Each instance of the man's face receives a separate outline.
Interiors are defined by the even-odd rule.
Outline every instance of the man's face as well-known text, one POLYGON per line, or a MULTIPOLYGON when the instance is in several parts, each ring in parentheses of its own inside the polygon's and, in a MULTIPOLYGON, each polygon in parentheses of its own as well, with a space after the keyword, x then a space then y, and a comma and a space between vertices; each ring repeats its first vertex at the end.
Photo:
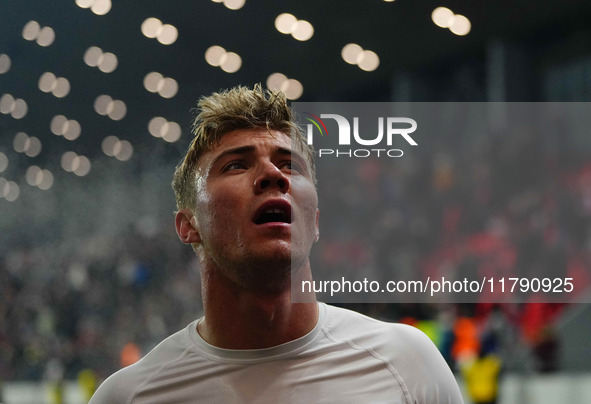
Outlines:
POLYGON ((195 217, 204 258, 213 262, 229 279, 245 287, 280 287, 282 283, 288 281, 292 262, 295 268, 307 263, 312 244, 318 239, 318 200, 310 169, 304 157, 292 150, 290 137, 278 131, 269 131, 264 128, 232 131, 224 135, 216 147, 202 156, 199 163, 195 217))

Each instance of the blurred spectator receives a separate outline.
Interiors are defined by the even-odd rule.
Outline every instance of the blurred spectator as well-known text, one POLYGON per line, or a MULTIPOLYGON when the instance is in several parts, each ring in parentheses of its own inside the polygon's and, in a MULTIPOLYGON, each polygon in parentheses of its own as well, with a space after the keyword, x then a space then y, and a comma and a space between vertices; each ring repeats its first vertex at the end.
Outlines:
POLYGON ((481 349, 480 354, 475 358, 469 361, 462 366, 462 373, 464 377, 467 390, 471 399, 474 404, 496 404, 499 393, 499 382, 501 367, 501 362, 498 356, 494 353, 486 353, 484 349, 481 349))
POLYGON ((461 317, 456 320, 454 327, 454 341, 452 349, 452 355, 455 361, 461 364, 463 362, 472 360, 477 356, 480 349, 480 336, 478 332, 478 327, 475 320, 473 318, 461 317))
POLYGON ((45 378, 49 386, 49 404, 64 404, 64 370, 63 366, 59 360, 53 357, 47 364, 45 374, 45 378))
POLYGON ((82 393, 83 399, 84 397, 85 402, 88 402, 96 390, 98 386, 98 382, 96 373, 91 369, 85 369, 78 373, 78 384, 82 393))
POLYGON ((557 371, 559 366, 559 345, 558 336, 551 326, 544 326, 539 332, 533 347, 534 356, 537 370, 543 373, 549 373, 557 371))
POLYGON ((141 353, 139 348, 135 343, 128 343, 122 348, 120 356, 120 361, 121 367, 126 367, 131 365, 135 363, 141 359, 141 353))

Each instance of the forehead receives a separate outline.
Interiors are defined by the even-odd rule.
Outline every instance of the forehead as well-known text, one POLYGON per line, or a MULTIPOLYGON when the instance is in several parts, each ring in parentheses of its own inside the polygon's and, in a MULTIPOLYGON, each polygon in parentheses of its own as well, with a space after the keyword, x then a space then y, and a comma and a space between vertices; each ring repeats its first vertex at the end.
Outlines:
POLYGON ((235 130, 227 133, 222 136, 219 143, 211 150, 215 154, 216 150, 221 151, 224 149, 259 143, 264 144, 274 145, 291 148, 291 140, 289 136, 277 130, 269 130, 265 128, 255 128, 251 129, 245 129, 235 130))
POLYGON ((226 151, 245 146, 253 146, 258 149, 263 149, 267 148, 271 150, 278 148, 288 149, 291 150, 291 140, 289 136, 277 130, 269 130, 265 128, 255 128, 251 129, 240 129, 229 132, 223 135, 218 143, 213 147, 201 156, 201 167, 208 167, 215 158, 226 151))

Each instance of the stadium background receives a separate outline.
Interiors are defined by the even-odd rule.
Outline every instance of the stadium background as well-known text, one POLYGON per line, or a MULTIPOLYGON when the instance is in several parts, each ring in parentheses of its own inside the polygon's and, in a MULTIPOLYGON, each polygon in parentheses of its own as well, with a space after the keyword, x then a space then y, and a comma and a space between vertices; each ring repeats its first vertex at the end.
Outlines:
MULTIPOLYGON (((2 403, 84 402, 85 391, 118 368, 132 362, 166 336, 201 314, 198 265, 190 249, 178 242, 172 223, 174 204, 170 183, 172 171, 189 143, 190 110, 200 96, 232 85, 257 83, 281 89, 296 101, 585 102, 591 98, 591 4, 580 1, 552 1, 541 4, 528 1, 371 1, 313 2, 209 1, 145 2, 89 0, 48 1, 0 1, 0 374, 2 403)), ((384 180, 380 166, 370 164, 358 175, 369 180, 379 196, 394 192, 399 206, 420 206, 414 216, 392 234, 399 242, 392 265, 423 265, 444 259, 451 231, 457 244, 474 237, 484 238, 500 226, 511 236, 504 240, 520 264, 543 269, 561 267, 565 272, 588 274, 591 262, 591 141, 574 144, 557 137, 555 143, 529 133, 495 139, 478 155, 457 154, 453 149, 435 154, 412 172, 400 172, 384 180)), ((348 306, 376 317, 413 324, 427 332, 439 346, 465 388, 461 363, 485 347, 503 364, 500 403, 583 402, 590 394, 591 355, 588 346, 591 324, 590 305, 574 302, 567 304, 475 305, 414 305, 360 304, 348 306)), ((337 239, 326 240, 316 255, 323 265, 363 264, 364 247, 337 239)), ((500 259, 493 255, 455 263, 467 270, 500 259)), ((344 189, 340 197, 359 203, 364 199, 344 189)), ((339 193, 338 176, 333 175, 329 186, 339 193)))

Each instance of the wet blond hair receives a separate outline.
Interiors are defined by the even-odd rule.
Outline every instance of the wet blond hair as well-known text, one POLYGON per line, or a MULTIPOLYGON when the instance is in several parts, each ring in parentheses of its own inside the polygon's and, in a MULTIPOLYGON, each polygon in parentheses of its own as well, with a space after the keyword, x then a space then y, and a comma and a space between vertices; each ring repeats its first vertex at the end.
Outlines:
POLYGON ((282 92, 275 92, 264 89, 258 84, 251 88, 240 86, 212 94, 199 100, 196 110, 197 114, 192 123, 192 133, 194 137, 185 156, 176 167, 172 184, 178 209, 194 209, 196 202, 196 181, 197 167, 200 157, 206 152, 214 148, 225 134, 235 130, 243 129, 264 128, 281 132, 291 137, 293 146, 303 155, 309 165, 312 178, 316 183, 314 158, 312 148, 307 144, 305 135, 295 123, 293 112, 282 92))

